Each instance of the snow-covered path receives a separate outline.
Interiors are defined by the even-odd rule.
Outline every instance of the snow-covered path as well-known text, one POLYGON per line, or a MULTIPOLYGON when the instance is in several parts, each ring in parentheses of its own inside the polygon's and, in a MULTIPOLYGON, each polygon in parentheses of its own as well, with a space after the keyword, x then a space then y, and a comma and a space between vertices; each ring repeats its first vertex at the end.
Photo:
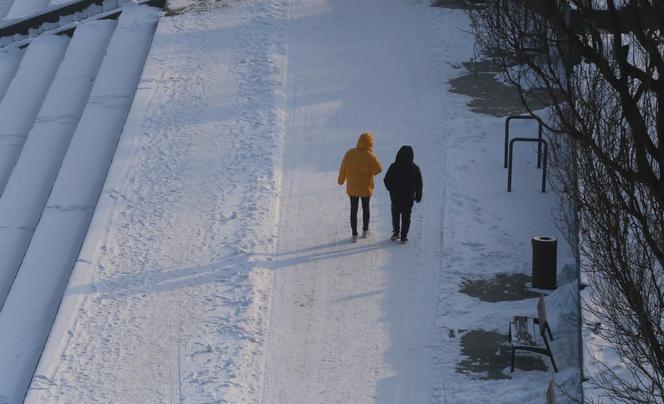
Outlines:
POLYGON ((275 280, 267 360, 267 381, 263 402, 297 403, 428 402, 431 386, 430 374, 435 347, 434 321, 437 263, 441 247, 442 207, 445 179, 444 137, 440 135, 446 116, 441 97, 441 82, 428 30, 432 22, 426 19, 431 9, 398 0, 360 2, 353 0, 326 1, 292 0, 288 47, 288 120, 284 162, 284 177, 278 253, 273 264, 275 280), (376 151, 386 170, 401 144, 412 144, 425 176, 424 203, 416 206, 410 235, 411 245, 403 246, 389 241, 391 230, 388 196, 382 184, 382 174, 376 178, 376 193, 372 201, 371 238, 351 245, 346 189, 335 184, 340 159, 364 130, 375 133, 376 151))

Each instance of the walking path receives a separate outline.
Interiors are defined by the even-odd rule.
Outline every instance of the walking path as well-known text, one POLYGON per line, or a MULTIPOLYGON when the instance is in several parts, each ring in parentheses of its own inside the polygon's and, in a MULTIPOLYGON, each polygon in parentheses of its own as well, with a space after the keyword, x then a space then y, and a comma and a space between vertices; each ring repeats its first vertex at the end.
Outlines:
POLYGON ((429 28, 435 23, 429 9, 398 1, 312 1, 292 0, 288 40, 288 120, 283 171, 284 176, 278 252, 273 265, 275 281, 267 356, 267 381, 263 402, 301 403, 326 402, 428 402, 432 383, 439 384, 433 374, 437 337, 434 326, 437 276, 440 261, 446 176, 444 123, 453 117, 445 110, 440 90, 443 86, 429 28), (404 246, 388 241, 391 233, 388 197, 379 174, 372 203, 371 238, 349 244, 348 203, 344 187, 335 186, 338 165, 346 149, 354 146, 359 133, 369 130, 375 133, 375 150, 387 170, 401 144, 412 144, 425 177, 424 202, 415 208, 410 245, 404 246))

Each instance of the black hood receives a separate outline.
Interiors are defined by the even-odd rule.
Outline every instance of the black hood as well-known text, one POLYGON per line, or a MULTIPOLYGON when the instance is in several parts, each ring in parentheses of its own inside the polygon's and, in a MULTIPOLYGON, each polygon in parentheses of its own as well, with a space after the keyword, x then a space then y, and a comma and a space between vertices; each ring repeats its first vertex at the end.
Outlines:
POLYGON ((404 164, 411 163, 414 161, 414 152, 412 147, 408 145, 403 145, 397 153, 395 162, 398 163, 404 164))

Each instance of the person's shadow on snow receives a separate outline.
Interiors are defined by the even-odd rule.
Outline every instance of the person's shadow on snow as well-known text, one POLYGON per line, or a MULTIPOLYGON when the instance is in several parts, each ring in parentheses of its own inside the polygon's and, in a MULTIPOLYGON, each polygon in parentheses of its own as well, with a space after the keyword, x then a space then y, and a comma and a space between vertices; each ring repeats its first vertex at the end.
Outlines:
POLYGON ((353 244, 346 240, 340 240, 334 242, 276 254, 234 255, 213 263, 172 269, 148 269, 110 279, 106 279, 68 288, 64 295, 98 295, 102 299, 120 299, 139 294, 148 294, 187 288, 209 283, 224 283, 231 280, 233 276, 241 268, 247 269, 261 265, 271 269, 277 269, 365 253, 380 249, 387 248, 394 243, 387 240, 369 244, 358 243, 353 244), (262 257, 252 261, 251 257, 262 257))
POLYGON ((322 261, 366 253, 376 250, 387 248, 396 244, 387 239, 386 240, 364 244, 362 240, 357 243, 351 243, 346 240, 339 240, 334 242, 306 248, 267 255, 265 262, 270 269, 279 269, 291 266, 299 265, 322 261))
POLYGON ((246 257, 231 257, 231 259, 214 262, 203 265, 197 265, 172 269, 157 268, 139 271, 114 278, 95 281, 82 285, 68 288, 65 292, 65 296, 76 295, 98 295, 101 300, 108 300, 123 299, 133 295, 148 294, 187 288, 209 283, 223 283, 231 281, 233 276, 241 267, 248 268, 251 264, 246 257))

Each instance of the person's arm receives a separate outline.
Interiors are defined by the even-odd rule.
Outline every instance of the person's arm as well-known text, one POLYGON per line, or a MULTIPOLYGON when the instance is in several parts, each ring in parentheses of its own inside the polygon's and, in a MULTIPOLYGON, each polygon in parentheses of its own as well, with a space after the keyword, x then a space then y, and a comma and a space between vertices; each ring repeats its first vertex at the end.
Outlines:
POLYGON ((391 192, 393 178, 393 168, 394 167, 390 166, 387 171, 384 177, 383 181, 385 186, 389 193, 390 192, 391 192))
POLYGON ((346 161, 347 153, 342 160, 339 170, 338 179, 338 183, 339 185, 343 185, 346 179, 346 161))
POLYGON ((415 199, 417 203, 421 202, 422 197, 423 183, 421 172, 420 168, 418 166, 414 166, 416 167, 415 173, 416 171, 416 192, 415 199))
POLYGON ((370 170, 371 168, 371 174, 375 176, 375 175, 379 174, 382 170, 382 167, 380 162, 376 156, 372 153, 371 165, 370 170))

